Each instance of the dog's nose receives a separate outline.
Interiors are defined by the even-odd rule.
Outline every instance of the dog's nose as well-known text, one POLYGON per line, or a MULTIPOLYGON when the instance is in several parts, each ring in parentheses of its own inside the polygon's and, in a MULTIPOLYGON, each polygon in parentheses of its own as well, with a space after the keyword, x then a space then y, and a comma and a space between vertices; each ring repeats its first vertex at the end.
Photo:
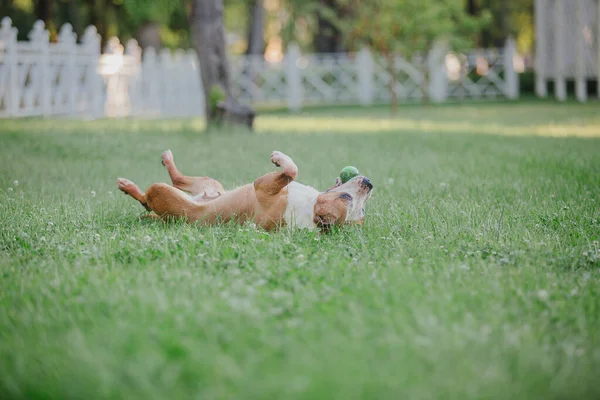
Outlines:
POLYGON ((370 191, 371 190, 373 189, 373 185, 371 181, 368 178, 364 177, 362 181, 362 185, 368 187, 370 191))

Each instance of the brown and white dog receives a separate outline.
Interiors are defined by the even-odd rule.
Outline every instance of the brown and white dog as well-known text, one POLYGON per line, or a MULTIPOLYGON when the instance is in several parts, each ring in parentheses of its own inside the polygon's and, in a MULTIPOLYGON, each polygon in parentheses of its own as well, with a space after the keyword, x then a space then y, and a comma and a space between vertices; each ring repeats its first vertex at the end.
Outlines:
POLYGON ((220 182, 208 177, 191 177, 183 175, 176 167, 171 151, 167 150, 162 155, 162 163, 168 170, 173 186, 162 183, 152 184, 144 194, 135 183, 123 178, 118 179, 118 188, 140 202, 147 210, 156 213, 147 215, 152 218, 183 218, 190 222, 210 224, 232 220, 242 223, 249 220, 268 231, 285 226, 300 228, 327 230, 332 227, 347 224, 362 224, 364 219, 364 204, 370 197, 373 186, 370 180, 363 176, 358 176, 342 184, 339 177, 333 187, 324 192, 320 192, 314 188, 294 182, 299 170, 290 157, 278 151, 271 153, 271 162, 282 169, 277 172, 272 172, 260 177, 254 182, 226 192, 220 182))

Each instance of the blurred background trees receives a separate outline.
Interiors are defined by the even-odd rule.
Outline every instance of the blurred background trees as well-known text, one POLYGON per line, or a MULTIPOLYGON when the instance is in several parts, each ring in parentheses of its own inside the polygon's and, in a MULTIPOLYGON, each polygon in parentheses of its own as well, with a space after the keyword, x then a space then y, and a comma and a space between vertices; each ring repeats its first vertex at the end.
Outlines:
MULTIPOLYGON (((502 46, 507 36, 515 35, 520 52, 527 53, 531 51, 533 43, 533 0, 431 0, 415 3, 409 0, 224 0, 226 40, 229 51, 235 54, 260 54, 266 51, 273 53, 281 52, 290 41, 296 41, 304 50, 319 52, 335 52, 355 50, 362 40, 354 40, 367 34, 371 35, 374 28, 392 18, 392 23, 411 23, 413 16, 406 14, 389 16, 384 9, 392 7, 398 12, 404 12, 419 3, 432 7, 431 15, 438 12, 440 6, 459 5, 466 16, 475 17, 490 15, 491 22, 480 30, 468 35, 470 40, 483 47, 502 46), (372 32, 354 32, 349 36, 348 27, 361 23, 363 28, 372 32), (370 26, 366 27, 364 21, 371 22, 370 26)), ((193 44, 190 35, 190 17, 192 0, 0 0, 0 16, 10 16, 19 30, 20 39, 24 40, 35 19, 43 19, 54 37, 59 27, 67 21, 79 35, 88 24, 96 25, 103 38, 114 35, 123 40, 135 37, 142 46, 156 46, 192 48, 193 44)), ((426 20, 433 21, 432 16, 425 12, 426 20)))

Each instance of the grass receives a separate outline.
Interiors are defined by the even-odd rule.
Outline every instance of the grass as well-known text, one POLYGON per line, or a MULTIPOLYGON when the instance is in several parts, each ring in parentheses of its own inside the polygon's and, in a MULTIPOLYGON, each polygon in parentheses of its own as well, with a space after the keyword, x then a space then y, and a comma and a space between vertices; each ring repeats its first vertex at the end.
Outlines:
POLYGON ((2 121, 0 128, 0 369, 0 397, 38 399, 294 398, 545 399, 591 399, 600 397, 600 353, 600 115, 597 104, 561 106, 547 103, 405 108, 393 119, 384 108, 316 110, 304 115, 267 114, 257 119, 258 133, 226 132, 201 135, 196 121, 2 121), (143 187, 168 178, 159 161, 162 150, 171 148, 182 171, 216 176, 228 187, 245 183, 272 169, 268 159, 273 148, 289 153, 300 168, 299 181, 322 188, 330 186, 341 167, 351 163, 371 178, 375 185, 364 228, 326 236, 301 231, 267 234, 249 226, 202 227, 137 221, 143 208, 116 190, 116 176, 128 177, 143 187))

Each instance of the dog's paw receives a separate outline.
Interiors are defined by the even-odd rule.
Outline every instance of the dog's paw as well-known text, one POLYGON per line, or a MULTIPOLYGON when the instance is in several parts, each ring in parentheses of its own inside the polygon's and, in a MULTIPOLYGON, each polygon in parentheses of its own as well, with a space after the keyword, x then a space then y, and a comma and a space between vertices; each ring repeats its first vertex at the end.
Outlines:
POLYGON ((298 172, 298 168, 297 167, 290 157, 281 152, 277 151, 273 151, 271 158, 271 162, 275 165, 283 169, 283 173, 289 176, 293 180, 295 179, 298 172))
POLYGON ((163 166, 166 166, 168 162, 169 163, 172 163, 173 161, 173 155, 171 151, 172 150, 167 150, 163 152, 161 156, 163 166))
POLYGON ((127 193, 132 189, 136 187, 138 187, 133 182, 127 179, 123 178, 119 178, 117 179, 118 187, 123 192, 127 193))
POLYGON ((278 167, 281 167, 288 159, 289 161, 289 157, 283 153, 279 151, 273 151, 271 155, 271 162, 278 167))

